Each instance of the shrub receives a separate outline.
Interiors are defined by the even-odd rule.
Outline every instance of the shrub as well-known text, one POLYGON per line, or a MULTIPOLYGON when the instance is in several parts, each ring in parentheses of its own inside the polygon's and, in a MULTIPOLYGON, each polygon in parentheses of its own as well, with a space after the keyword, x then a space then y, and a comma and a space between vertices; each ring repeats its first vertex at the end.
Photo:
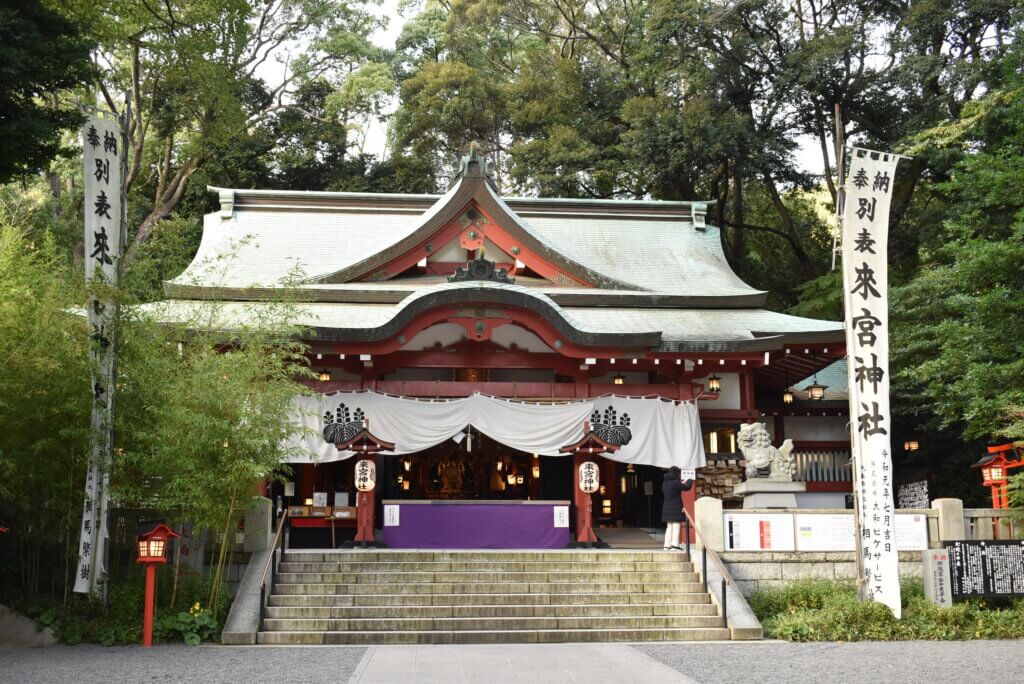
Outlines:
POLYGON ((793 582, 784 588, 757 592, 750 597, 750 604, 764 626, 767 636, 793 641, 840 641, 925 639, 931 640, 978 639, 1007 639, 1024 637, 1024 601, 986 601, 975 600, 960 602, 949 608, 936 607, 924 597, 921 581, 905 581, 902 587, 903 617, 898 621, 882 603, 857 601, 855 588, 850 583, 813 580, 793 582))

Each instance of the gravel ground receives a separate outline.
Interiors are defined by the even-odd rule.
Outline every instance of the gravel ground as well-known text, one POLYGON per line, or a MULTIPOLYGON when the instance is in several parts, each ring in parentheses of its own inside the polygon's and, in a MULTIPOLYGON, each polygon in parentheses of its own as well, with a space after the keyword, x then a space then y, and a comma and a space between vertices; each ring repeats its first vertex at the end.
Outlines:
POLYGON ((0 648, 0 682, 22 683, 37 682, 72 682, 76 684, 92 682, 224 682, 254 684, 261 682, 312 684, 316 682, 347 682, 366 651, 366 647, 270 647, 158 645, 148 650, 138 646, 110 648, 92 645, 56 646, 42 649, 0 648))
POLYGON ((784 642, 767 641, 727 644, 652 644, 634 645, 637 649, 691 679, 707 684, 720 682, 770 684, 774 682, 852 682, 865 683, 898 682, 902 684, 949 682, 1024 682, 1024 641, 979 641, 957 642, 925 641, 893 642, 813 643, 799 644, 784 642))

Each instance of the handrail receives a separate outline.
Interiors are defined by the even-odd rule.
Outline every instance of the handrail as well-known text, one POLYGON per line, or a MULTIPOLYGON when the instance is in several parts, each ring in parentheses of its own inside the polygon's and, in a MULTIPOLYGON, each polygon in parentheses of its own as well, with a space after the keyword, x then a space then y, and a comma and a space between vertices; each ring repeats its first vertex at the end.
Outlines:
POLYGON ((279 522, 277 531, 275 535, 273 543, 270 549, 271 553, 268 557, 262 573, 260 584, 260 596, 258 629, 262 630, 265 617, 265 611, 268 599, 267 590, 267 577, 269 572, 271 580, 273 582, 273 574, 272 569, 276 572, 276 566, 274 562, 276 558, 278 549, 282 539, 283 531, 288 515, 287 507, 283 512, 279 522))
POLYGON ((266 562, 261 578, 261 588, 265 585, 267 575, 276 552, 281 537, 285 522, 288 516, 288 511, 286 508, 282 514, 274 540, 274 541, 271 547, 272 552, 266 562))
POLYGON ((691 523, 689 514, 686 518, 687 526, 687 549, 689 553, 689 530, 691 524, 702 549, 702 578, 705 591, 708 591, 707 560, 709 555, 720 572, 721 582, 720 590, 721 596, 722 624, 723 628, 728 628, 727 608, 728 610, 727 593, 728 587, 734 584, 730 574, 716 552, 710 548, 695 522, 691 523))

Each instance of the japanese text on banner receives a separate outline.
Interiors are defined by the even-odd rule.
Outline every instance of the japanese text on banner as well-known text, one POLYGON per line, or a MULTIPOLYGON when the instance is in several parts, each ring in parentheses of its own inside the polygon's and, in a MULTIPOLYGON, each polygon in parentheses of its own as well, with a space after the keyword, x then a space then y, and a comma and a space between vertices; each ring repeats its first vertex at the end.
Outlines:
POLYGON ((901 613, 892 472, 891 423, 889 393, 889 332, 887 254, 889 211, 896 167, 900 157, 855 148, 851 156, 843 219, 843 277, 845 292, 852 450, 855 464, 855 485, 859 503, 859 548, 864 594, 866 598, 886 604, 898 618, 901 613))

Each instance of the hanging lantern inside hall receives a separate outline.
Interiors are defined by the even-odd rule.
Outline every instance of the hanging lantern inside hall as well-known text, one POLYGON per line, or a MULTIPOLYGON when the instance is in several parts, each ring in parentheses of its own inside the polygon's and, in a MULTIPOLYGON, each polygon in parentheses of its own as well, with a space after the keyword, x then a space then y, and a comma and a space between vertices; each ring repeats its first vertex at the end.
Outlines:
POLYGON ((707 392, 717 394, 721 392, 721 378, 714 374, 707 377, 707 392))
POLYGON ((815 368, 815 371, 812 383, 806 387, 809 400, 820 401, 824 399, 826 386, 819 383, 816 374, 816 354, 812 354, 812 364, 815 368))
POLYGON ((916 440, 908 440, 904 442, 904 450, 910 452, 919 450, 919 442, 916 440))
POLYGON ((327 382, 331 380, 331 373, 325 369, 320 372, 318 377, 320 382, 327 382))
POLYGON ((509 473, 507 477, 508 483, 510 485, 515 485, 516 483, 516 477, 513 473, 509 473))
POLYGON ((815 375, 814 381, 806 388, 809 400, 820 401, 824 399, 826 386, 819 384, 815 375))
POLYGON ((625 380, 623 375, 621 374, 617 374, 613 379, 613 383, 616 385, 623 385, 625 380))
POLYGON ((535 480, 540 478, 540 466, 538 465, 533 465, 532 468, 532 476, 535 480))
POLYGON ((787 387, 783 393, 782 398, 784 404, 792 404, 794 401, 794 394, 791 388, 787 387))

